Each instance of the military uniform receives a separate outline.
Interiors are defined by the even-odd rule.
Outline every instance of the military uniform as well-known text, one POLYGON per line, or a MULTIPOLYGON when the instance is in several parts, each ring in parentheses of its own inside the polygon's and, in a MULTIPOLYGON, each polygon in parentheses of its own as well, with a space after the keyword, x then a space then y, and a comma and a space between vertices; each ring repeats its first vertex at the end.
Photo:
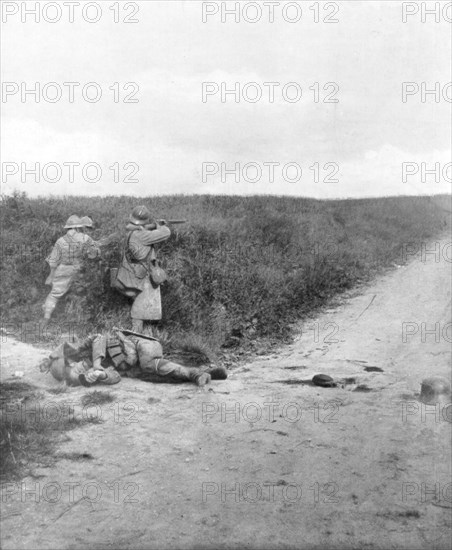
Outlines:
POLYGON ((84 258, 94 259, 99 255, 100 251, 90 236, 78 232, 76 228, 81 227, 79 219, 75 216, 71 216, 66 224, 65 228, 68 228, 67 233, 56 241, 51 253, 46 260, 50 267, 51 273, 47 281, 52 285, 51 291, 48 295, 43 307, 44 313, 44 320, 48 321, 60 298, 64 296, 70 289, 80 272, 84 258))
POLYGON ((47 368, 42 370, 49 370, 56 379, 60 381, 64 380, 70 385, 114 384, 120 381, 118 370, 128 375, 154 382, 193 382, 198 385, 204 385, 210 381, 211 375, 215 379, 225 379, 227 375, 226 369, 216 368, 201 368, 187 367, 164 359, 161 344, 154 338, 138 334, 130 334, 126 336, 123 332, 116 330, 116 334, 108 335, 93 334, 76 346, 65 343, 54 350, 45 364, 47 368))
POLYGON ((92 383, 96 382, 109 385, 118 383, 121 378, 119 374, 114 367, 114 363, 109 358, 107 354, 107 340, 105 336, 98 334, 94 334, 83 340, 80 344, 75 346, 68 343, 64 343, 59 346, 50 354, 49 359, 45 361, 45 365, 54 377, 59 381, 64 381, 71 386, 79 386, 83 384, 87 377, 92 383))
POLYGON ((154 245, 166 241, 170 236, 172 231, 165 225, 156 225, 154 229, 145 229, 144 225, 150 222, 150 214, 146 207, 136 207, 130 218, 130 223, 126 226, 127 234, 124 255, 116 277, 115 287, 127 296, 135 298, 131 309, 132 324, 135 330, 142 331, 143 320, 156 321, 162 319, 162 312, 160 286, 152 281, 151 274, 152 270, 158 265, 154 245))

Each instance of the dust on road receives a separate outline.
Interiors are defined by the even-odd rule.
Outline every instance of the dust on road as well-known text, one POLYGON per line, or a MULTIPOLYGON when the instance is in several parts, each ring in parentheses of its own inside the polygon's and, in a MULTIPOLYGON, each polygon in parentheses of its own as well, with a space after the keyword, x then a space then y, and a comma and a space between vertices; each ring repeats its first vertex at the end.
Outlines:
MULTIPOLYGON (((191 385, 157 385, 126 378, 112 390, 114 401, 98 408, 83 409, 80 399, 88 390, 76 387, 63 394, 47 394, 44 403, 60 404, 71 400, 75 414, 101 416, 103 422, 70 432, 71 439, 61 445, 60 453, 79 453, 80 460, 59 460, 53 468, 38 468, 22 484, 8 486, 8 495, 3 491, 1 532, 3 549, 210 548, 449 548, 451 543, 451 408, 443 403, 434 408, 418 402, 421 379, 434 375, 450 378, 451 338, 450 320, 451 296, 450 264, 442 256, 438 263, 433 255, 391 272, 347 298, 346 302, 304 323, 295 342, 277 353, 232 370, 228 381, 215 381, 202 392, 191 385), (320 388, 304 383, 320 372, 342 381, 336 388, 320 388)), ((39 359, 48 353, 18 342, 9 341, 2 343, 2 381, 18 369, 26 372, 23 380, 50 389, 58 384, 35 369, 39 359)))

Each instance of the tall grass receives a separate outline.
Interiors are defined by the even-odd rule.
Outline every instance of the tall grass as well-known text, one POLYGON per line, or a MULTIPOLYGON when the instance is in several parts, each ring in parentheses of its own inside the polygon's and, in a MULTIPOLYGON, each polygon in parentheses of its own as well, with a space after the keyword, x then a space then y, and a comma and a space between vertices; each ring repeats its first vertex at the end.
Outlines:
MULTIPOLYGON (((18 194, 1 200, 2 232, 2 284, 1 301, 3 322, 37 321, 42 316, 41 307, 49 288, 43 285, 49 270, 44 258, 58 237, 63 234, 62 224, 70 214, 89 215, 96 222, 95 238, 115 232, 122 235, 127 218, 134 205, 145 203, 158 218, 188 218, 185 226, 176 226, 172 237, 158 249, 169 279, 162 288, 164 318, 160 325, 166 341, 195 334, 217 351, 223 346, 239 345, 260 336, 270 336, 276 340, 288 336, 290 323, 323 304, 332 296, 370 277, 384 267, 405 262, 404 247, 407 243, 422 243, 450 229, 451 200, 449 196, 413 197, 327 201, 289 197, 173 196, 137 199, 130 197, 66 197, 29 199, 18 194)), ((103 249, 102 260, 87 263, 80 283, 61 302, 54 314, 55 322, 78 322, 98 330, 115 325, 130 326, 128 300, 110 288, 108 267, 117 265, 121 256, 121 238, 103 249)))

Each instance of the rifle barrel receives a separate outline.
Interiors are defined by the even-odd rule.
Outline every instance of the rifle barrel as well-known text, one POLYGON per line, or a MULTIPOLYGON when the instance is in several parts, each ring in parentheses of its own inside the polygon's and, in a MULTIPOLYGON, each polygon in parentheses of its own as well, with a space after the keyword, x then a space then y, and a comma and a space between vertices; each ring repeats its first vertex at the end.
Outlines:
POLYGON ((166 223, 173 224, 183 224, 187 222, 187 220, 168 220, 168 222, 166 223))

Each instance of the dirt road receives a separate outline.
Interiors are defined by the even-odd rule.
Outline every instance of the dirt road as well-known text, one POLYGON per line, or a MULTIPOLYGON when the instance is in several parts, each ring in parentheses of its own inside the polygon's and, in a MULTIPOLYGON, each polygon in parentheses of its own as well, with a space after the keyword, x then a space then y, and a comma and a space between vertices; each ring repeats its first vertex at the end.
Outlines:
MULTIPOLYGON (((6 549, 276 548, 449 548, 451 540, 451 408, 443 404, 428 409, 417 400, 422 378, 434 375, 450 378, 451 340, 451 295, 450 262, 431 256, 392 271, 346 299, 344 303, 303 324, 296 342, 277 353, 231 371, 228 381, 215 381, 203 392, 190 385, 158 385, 127 379, 112 390, 115 402, 84 411, 79 400, 89 390, 76 388, 59 395, 46 394, 45 402, 58 406, 70 399, 76 415, 102 415, 102 421, 68 433, 71 439, 63 444, 60 452, 89 454, 86 460, 59 460, 53 468, 39 468, 20 485, 10 485, 3 493, 2 546, 6 549), (319 372, 349 381, 343 387, 321 388, 301 383, 319 372), (25 489, 38 491, 35 495, 25 495, 25 489), (439 334, 426 333, 437 325, 439 334)), ((47 354, 23 344, 9 341, 3 344, 3 381, 16 370, 25 370, 25 379, 48 389, 57 384, 35 370, 39 358, 47 354)))

